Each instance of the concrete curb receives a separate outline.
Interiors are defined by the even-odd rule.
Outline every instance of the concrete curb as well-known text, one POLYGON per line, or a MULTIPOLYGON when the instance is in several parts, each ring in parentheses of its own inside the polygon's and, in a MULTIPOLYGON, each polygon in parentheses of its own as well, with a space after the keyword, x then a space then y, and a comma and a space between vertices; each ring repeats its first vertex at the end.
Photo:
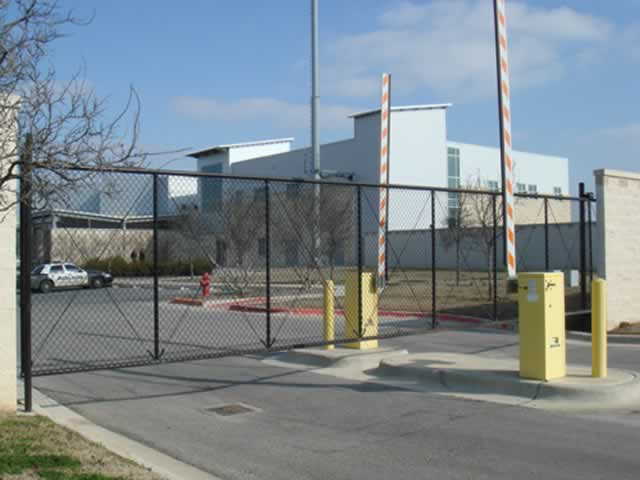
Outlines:
MULTIPOLYGON (((607 334, 607 340, 608 344, 615 345, 640 345, 640 335, 635 335, 631 334, 627 335, 615 334, 607 334)), ((591 342, 591 333, 586 332, 568 331, 566 333, 566 338, 568 339, 587 342, 591 342)))
POLYGON ((169 480, 221 480, 220 478, 189 465, 135 441, 125 436, 111 431, 99 426, 34 389, 34 412, 47 417, 59 424, 81 435, 91 441, 102 445, 110 451, 145 467, 169 480))
POLYGON ((382 360, 376 374, 382 377, 410 379, 427 385, 443 393, 455 393, 491 397, 499 396, 514 397, 522 402, 529 402, 529 406, 559 410, 603 410, 618 409, 637 406, 640 401, 640 374, 630 371, 609 369, 609 379, 603 380, 589 378, 590 369, 583 367, 568 367, 569 376, 564 379, 548 382, 520 379, 517 373, 517 361, 513 359, 499 359, 467 355, 445 354, 416 354, 382 360), (464 364, 473 365, 473 368, 460 368, 464 364), (486 365, 485 369, 477 368, 486 365))
POLYGON ((408 355, 408 351, 404 349, 390 348, 380 348, 369 350, 353 350, 339 347, 332 350, 326 350, 319 348, 302 349, 292 350, 277 355, 276 359, 281 362, 291 363, 299 365, 305 365, 318 368, 349 368, 358 367, 369 368, 377 366, 382 360, 393 357, 408 355))

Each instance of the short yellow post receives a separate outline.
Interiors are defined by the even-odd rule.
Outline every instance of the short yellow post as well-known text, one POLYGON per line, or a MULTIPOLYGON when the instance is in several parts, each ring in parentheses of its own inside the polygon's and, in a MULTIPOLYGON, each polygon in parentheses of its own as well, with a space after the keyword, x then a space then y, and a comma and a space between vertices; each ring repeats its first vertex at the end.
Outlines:
POLYGON ((591 322, 592 344, 592 377, 597 378, 603 378, 607 377, 607 323, 606 300, 606 281, 602 279, 597 279, 592 282, 592 315, 591 322))
MULTIPOLYGON (((323 304, 324 342, 332 342, 335 340, 334 335, 334 284, 332 280, 327 280, 324 282, 323 297, 324 297, 323 304)), ((324 347, 325 350, 332 350, 335 348, 333 344, 329 344, 324 347)))

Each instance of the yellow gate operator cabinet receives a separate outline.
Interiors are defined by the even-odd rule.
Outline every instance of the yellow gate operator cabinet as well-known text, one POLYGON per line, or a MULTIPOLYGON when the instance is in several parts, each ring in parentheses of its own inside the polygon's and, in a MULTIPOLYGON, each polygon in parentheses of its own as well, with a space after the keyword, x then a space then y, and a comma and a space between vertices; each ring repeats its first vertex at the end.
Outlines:
POLYGON ((518 276, 519 296, 520 368, 520 376, 527 379, 548 380, 564 377, 566 373, 565 316, 564 289, 564 276, 561 271, 551 273, 523 273, 518 276))

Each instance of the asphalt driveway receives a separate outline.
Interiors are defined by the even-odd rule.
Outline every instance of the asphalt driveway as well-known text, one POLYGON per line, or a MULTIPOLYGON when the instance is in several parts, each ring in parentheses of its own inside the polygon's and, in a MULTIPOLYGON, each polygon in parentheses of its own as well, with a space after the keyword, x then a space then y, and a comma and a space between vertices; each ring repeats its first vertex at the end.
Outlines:
MULTIPOLYGON (((103 426, 126 435, 225 479, 361 479, 420 478, 455 479, 484 478, 627 479, 638 478, 640 459, 637 454, 640 443, 640 410, 593 415, 567 415, 431 395, 380 383, 363 383, 322 375, 303 369, 281 368, 266 364, 261 356, 243 356, 202 361, 37 378, 34 385, 44 393, 103 426), (236 403, 249 408, 249 413, 222 417, 209 409, 236 403)), ((517 337, 509 334, 470 332, 441 333, 385 341, 385 345, 401 346, 412 351, 438 351, 479 352, 485 355, 517 355, 517 337)), ((610 366, 640 369, 640 347, 611 347, 610 366)), ((590 359, 588 345, 570 342, 569 361, 583 363, 590 359)))

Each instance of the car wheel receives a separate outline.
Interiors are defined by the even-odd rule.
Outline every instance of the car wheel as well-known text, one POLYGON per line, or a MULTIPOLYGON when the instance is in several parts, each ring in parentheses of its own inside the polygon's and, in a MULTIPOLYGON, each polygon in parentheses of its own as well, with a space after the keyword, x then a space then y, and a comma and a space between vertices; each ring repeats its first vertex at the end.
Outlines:
POLYGON ((46 293, 50 292, 53 288, 53 283, 49 280, 45 280, 40 283, 39 287, 39 291, 42 293, 46 293))
POLYGON ((92 288, 97 289, 101 288, 104 286, 104 282, 102 278, 97 277, 97 278, 92 279, 91 284, 92 288))

